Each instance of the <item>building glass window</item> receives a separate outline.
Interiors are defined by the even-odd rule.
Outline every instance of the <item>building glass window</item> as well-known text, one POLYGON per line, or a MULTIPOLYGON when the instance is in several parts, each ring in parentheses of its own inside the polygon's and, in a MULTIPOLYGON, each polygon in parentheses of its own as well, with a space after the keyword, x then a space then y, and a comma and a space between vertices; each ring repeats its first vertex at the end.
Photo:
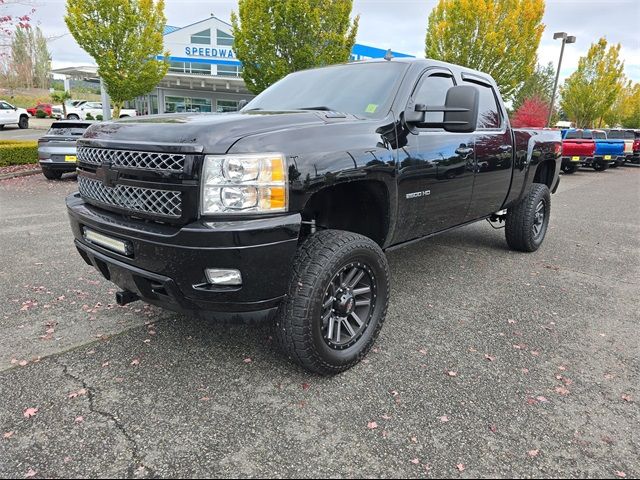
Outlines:
POLYGON ((211 43, 211 33, 210 28, 206 30, 202 31, 195 34, 191 36, 191 43, 195 44, 199 44, 210 45, 211 43))
POLYGON ((240 66, 234 65, 217 65, 217 76, 231 76, 236 77, 240 76, 242 69, 240 66))
POLYGON ((212 112, 212 102, 210 99, 185 97, 169 96, 165 96, 165 113, 199 112, 212 112))
POLYGON ((216 100, 216 111, 220 113, 229 112, 234 112, 238 110, 238 101, 232 100, 216 100))
POLYGON ((218 29, 217 30, 217 45, 220 46, 233 46, 234 42, 234 38, 230 35, 218 29))
POLYGON ((185 64, 184 62, 179 62, 171 61, 169 64, 169 71, 174 72, 178 72, 182 73, 184 72, 185 64))
POLYGON ((187 63, 189 70, 188 70, 190 73, 201 74, 211 75, 211 65, 209 64, 197 63, 187 63))

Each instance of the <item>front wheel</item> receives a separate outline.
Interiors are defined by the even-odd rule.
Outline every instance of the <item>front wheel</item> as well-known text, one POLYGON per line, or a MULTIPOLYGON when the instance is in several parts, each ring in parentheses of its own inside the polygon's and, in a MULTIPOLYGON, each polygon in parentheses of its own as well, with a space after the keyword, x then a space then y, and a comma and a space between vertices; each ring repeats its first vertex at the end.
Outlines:
POLYGON ((280 309, 276 323, 276 336, 280 345, 289 358, 307 370, 324 375, 337 374, 350 368, 359 362, 369 351, 378 335, 386 315, 389 292, 389 271, 385 255, 377 244, 370 239, 355 233, 337 230, 324 230, 312 235, 300 246, 293 263, 293 271, 288 295, 280 309))
POLYGON ((523 198, 513 207, 508 209, 505 228, 506 241, 511 249, 526 252, 532 252, 537 250, 543 242, 548 226, 551 211, 550 192, 548 187, 544 184, 534 183, 531 187, 528 194, 523 198))
POLYGON ((29 125, 29 120, 27 116, 25 115, 24 115, 20 117, 18 125, 20 129, 27 129, 29 125))
POLYGON ((79 116, 76 114, 69 114, 68 116, 67 114, 67 119, 70 120, 79 120, 79 116))

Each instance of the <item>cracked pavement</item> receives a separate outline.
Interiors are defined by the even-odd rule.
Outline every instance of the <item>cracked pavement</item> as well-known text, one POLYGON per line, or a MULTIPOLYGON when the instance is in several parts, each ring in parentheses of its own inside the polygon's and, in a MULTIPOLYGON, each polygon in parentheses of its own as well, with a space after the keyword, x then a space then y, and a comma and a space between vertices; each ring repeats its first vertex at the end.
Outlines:
POLYGON ((226 326, 186 317, 136 302, 125 307, 114 306, 114 287, 84 263, 74 249, 62 198, 76 188, 73 177, 50 183, 40 175, 0 181, 0 436, 0 477, 131 477, 394 477, 613 477, 622 472, 629 478, 640 476, 640 168, 629 167, 598 173, 586 170, 562 178, 559 192, 552 197, 552 221, 543 247, 533 255, 507 251, 503 233, 482 222, 389 253, 392 293, 388 316, 374 351, 357 367, 333 379, 310 375, 291 365, 273 350, 270 327, 226 326), (24 416, 27 408, 38 409, 33 417, 24 416))

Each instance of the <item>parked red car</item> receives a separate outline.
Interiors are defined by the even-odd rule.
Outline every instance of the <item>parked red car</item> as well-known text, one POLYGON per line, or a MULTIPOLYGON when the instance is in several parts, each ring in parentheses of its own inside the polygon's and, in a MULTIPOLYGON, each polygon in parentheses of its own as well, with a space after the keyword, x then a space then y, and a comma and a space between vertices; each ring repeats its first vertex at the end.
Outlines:
POLYGON ((34 107, 28 108, 26 109, 30 116, 35 116, 37 111, 40 110, 44 111, 47 115, 47 116, 51 116, 52 114, 52 105, 47 103, 39 103, 34 107))
POLYGON ((596 146, 590 131, 585 131, 581 129, 572 129, 563 132, 562 153, 562 171, 567 174, 573 173, 579 168, 580 164, 585 162, 588 158, 593 158, 595 152, 596 146))

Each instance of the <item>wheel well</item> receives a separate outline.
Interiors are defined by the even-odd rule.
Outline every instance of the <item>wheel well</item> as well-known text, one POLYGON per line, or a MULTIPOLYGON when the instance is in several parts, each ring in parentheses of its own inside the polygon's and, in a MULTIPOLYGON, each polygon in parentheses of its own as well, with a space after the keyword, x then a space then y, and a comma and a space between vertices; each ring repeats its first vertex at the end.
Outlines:
POLYGON ((547 160, 540 163, 537 168, 535 174, 534 179, 534 183, 541 183, 547 185, 550 190, 552 187, 555 174, 555 169, 556 165, 554 160, 547 160))
POLYGON ((389 221, 389 193, 383 182, 366 180, 345 183, 325 188, 314 194, 308 201, 302 213, 303 219, 307 221, 315 220, 316 228, 345 230, 361 234, 372 239, 382 247, 387 236, 389 221))

